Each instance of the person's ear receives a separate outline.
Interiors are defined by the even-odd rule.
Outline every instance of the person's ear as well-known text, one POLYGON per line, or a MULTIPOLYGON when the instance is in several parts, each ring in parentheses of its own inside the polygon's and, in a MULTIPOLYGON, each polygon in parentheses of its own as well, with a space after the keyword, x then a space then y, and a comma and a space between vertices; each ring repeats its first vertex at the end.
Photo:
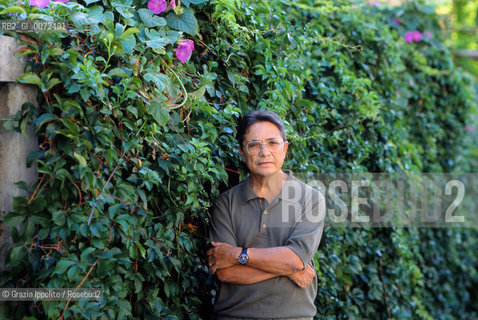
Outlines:
POLYGON ((284 147, 283 150, 285 155, 288 149, 288 145, 289 145, 288 141, 284 141, 284 147))
POLYGON ((240 146, 239 145, 238 150, 241 156, 243 162, 246 162, 244 154, 244 152, 240 146))

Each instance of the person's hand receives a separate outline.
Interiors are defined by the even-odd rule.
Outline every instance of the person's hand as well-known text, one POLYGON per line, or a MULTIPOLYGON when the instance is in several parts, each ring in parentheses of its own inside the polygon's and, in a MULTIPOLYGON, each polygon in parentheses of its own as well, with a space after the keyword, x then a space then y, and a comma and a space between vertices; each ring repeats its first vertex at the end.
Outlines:
POLYGON ((289 275, 288 274, 288 278, 295 282, 298 286, 302 288, 306 288, 312 281, 315 275, 315 270, 308 264, 307 264, 305 269, 294 273, 289 275))
POLYGON ((237 258, 241 252, 241 248, 233 246, 227 243, 219 242, 212 242, 212 248, 207 251, 209 265, 210 269, 213 274, 218 270, 224 268, 237 264, 237 258))

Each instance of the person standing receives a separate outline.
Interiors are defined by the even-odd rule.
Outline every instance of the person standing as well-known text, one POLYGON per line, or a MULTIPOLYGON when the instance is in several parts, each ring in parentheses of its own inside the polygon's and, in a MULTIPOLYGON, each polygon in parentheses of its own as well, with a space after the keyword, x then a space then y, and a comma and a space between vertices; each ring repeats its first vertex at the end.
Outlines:
POLYGON ((247 179, 219 196, 212 207, 211 214, 210 237, 212 247, 207 252, 210 269, 221 283, 214 305, 215 318, 219 320, 236 319, 312 319, 316 313, 314 302, 317 292, 317 279, 314 269, 314 256, 318 248, 324 227, 325 202, 321 193, 295 178, 291 172, 282 169, 288 146, 284 124, 280 116, 273 112, 264 110, 256 110, 245 115, 238 124, 237 139, 239 143, 239 152, 249 171, 247 179))

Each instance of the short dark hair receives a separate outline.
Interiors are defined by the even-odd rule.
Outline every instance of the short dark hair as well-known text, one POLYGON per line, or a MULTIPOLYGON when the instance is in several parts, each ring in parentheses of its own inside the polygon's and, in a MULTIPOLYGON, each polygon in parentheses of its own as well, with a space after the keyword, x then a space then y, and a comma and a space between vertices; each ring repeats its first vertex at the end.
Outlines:
POLYGON ((274 112, 266 110, 256 110, 248 113, 241 118, 238 125, 237 130, 236 138, 238 142, 240 147, 242 148, 242 144, 245 136, 249 127, 255 123, 260 122, 270 122, 276 126, 279 130, 280 134, 284 141, 286 141, 286 131, 285 126, 282 119, 279 115, 274 112))

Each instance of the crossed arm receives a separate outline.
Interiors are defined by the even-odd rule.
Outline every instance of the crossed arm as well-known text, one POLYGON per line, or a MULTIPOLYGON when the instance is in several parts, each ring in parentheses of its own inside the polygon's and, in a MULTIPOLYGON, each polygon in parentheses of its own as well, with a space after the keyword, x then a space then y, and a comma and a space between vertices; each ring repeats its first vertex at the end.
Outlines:
POLYGON ((240 265, 237 260, 238 255, 241 253, 242 249, 223 242, 212 242, 213 248, 209 249, 207 253, 211 272, 216 274, 220 281, 236 284, 252 284, 280 276, 286 276, 296 283, 300 287, 304 288, 308 286, 315 275, 314 269, 308 264, 304 267, 302 261, 297 254, 287 247, 253 248, 248 249, 249 260, 247 265, 240 265))

